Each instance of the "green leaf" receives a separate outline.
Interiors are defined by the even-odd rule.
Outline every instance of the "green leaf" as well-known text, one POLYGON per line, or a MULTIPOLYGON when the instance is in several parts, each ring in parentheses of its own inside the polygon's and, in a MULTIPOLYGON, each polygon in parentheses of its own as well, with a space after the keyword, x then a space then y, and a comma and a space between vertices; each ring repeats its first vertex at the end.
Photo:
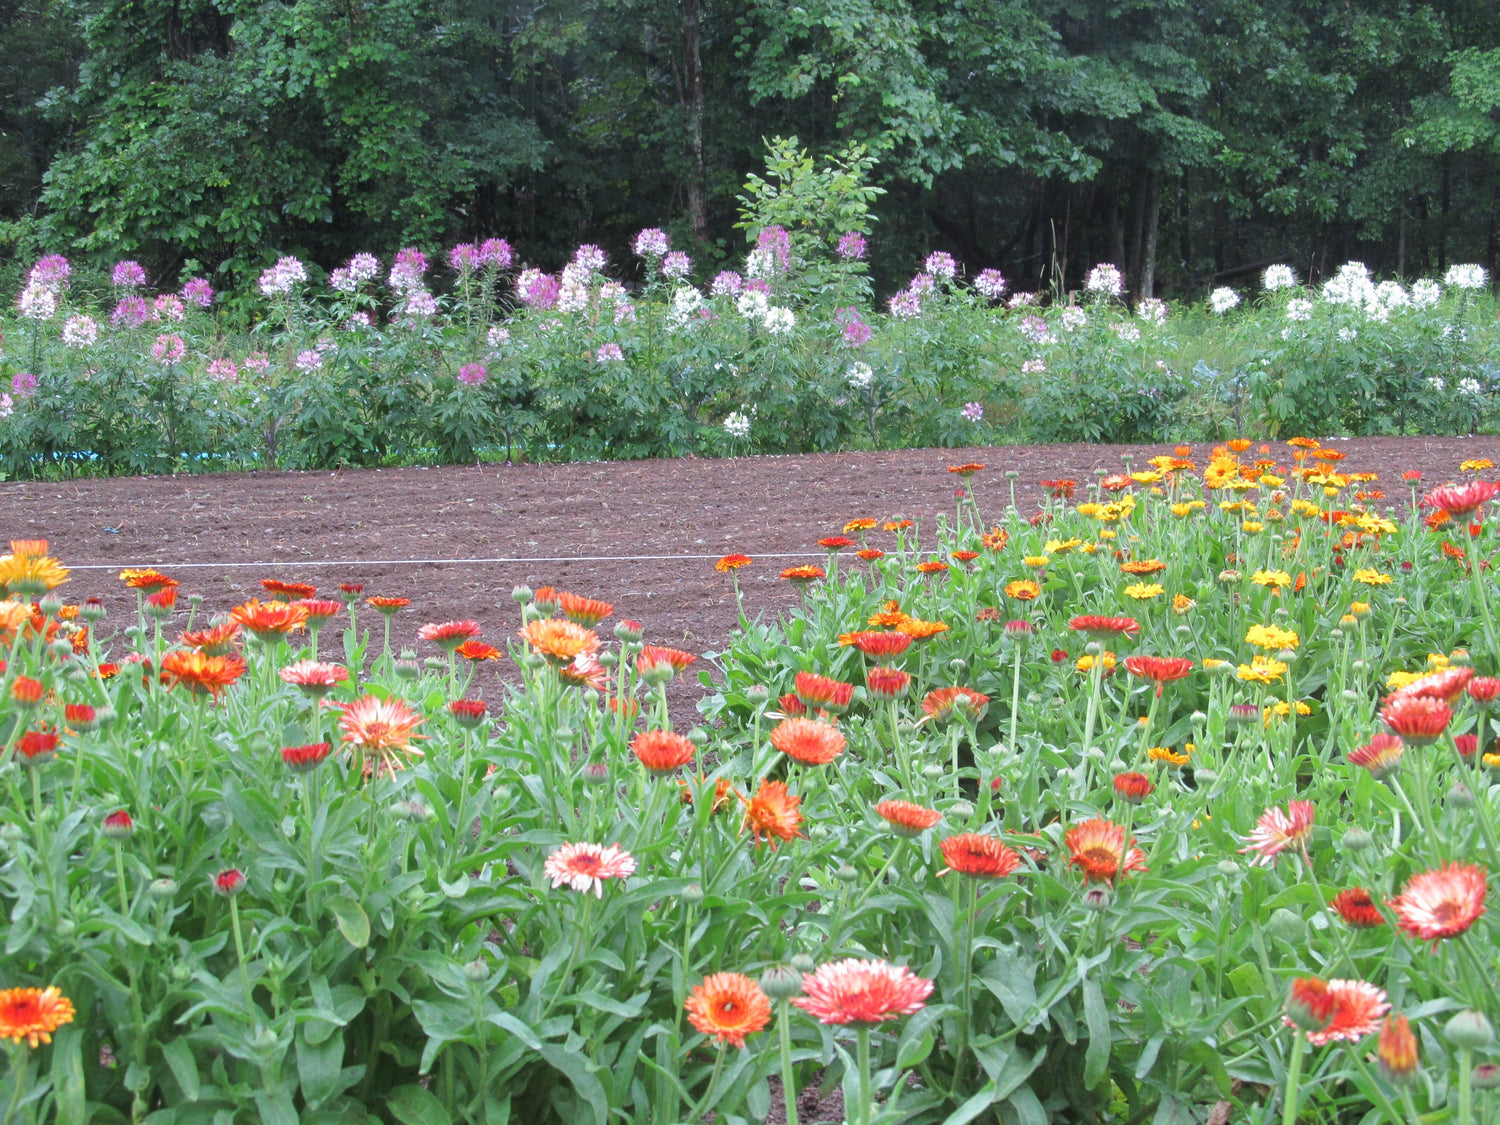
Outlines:
POLYGON ((307 1038, 303 1027, 296 1036, 296 1055, 299 1078, 303 1094, 310 1108, 316 1108, 325 1100, 344 1088, 343 1071, 344 1042, 342 1034, 333 1035, 318 1043, 312 1043, 307 1038))
POLYGON ((329 907, 334 915, 337 927, 346 940, 355 948, 362 949, 369 943, 371 928, 369 919, 361 905, 351 898, 341 896, 330 900, 329 907))
POLYGON ((451 1120, 440 1101, 433 1095, 419 1085, 405 1085, 392 1090, 387 1101, 387 1107, 395 1118, 403 1125, 451 1125, 451 1120))
POLYGON ((197 1101, 200 1095, 200 1085, 198 1067, 191 1047, 184 1036, 163 1043, 162 1052, 184 1096, 190 1101, 197 1101))
POLYGON ((1111 1031, 1109 1018, 1101 986, 1097 978, 1092 976, 1084 980, 1082 987, 1085 1019, 1089 1033, 1089 1042, 1086 1050, 1084 1070, 1084 1087, 1093 1090, 1107 1073, 1111 1047, 1111 1031))
POLYGON ((54 1036, 51 1069, 50 1074, 56 1097, 56 1115, 59 1122, 83 1121, 87 1120, 85 1083, 82 1062, 82 1029, 75 1024, 60 1029, 54 1036))
POLYGON ((568 1077, 578 1095, 589 1104, 594 1113, 594 1125, 607 1125, 609 1114, 608 1100, 602 1084, 594 1073, 595 1068, 581 1055, 554 1044, 545 1044, 539 1054, 552 1066, 568 1077))

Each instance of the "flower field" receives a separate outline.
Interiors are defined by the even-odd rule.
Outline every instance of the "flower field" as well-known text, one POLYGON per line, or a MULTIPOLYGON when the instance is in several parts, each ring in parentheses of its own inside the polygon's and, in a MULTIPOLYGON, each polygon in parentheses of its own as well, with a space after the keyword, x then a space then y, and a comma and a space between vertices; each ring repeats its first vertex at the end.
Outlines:
POLYGON ((0 1036, 9 1042, 0 1098, 9 1121, 705 1121, 795 1120, 798 1089, 855 1122, 1309 1120, 1487 1120, 1500 1077, 1494 919, 1486 895, 1496 856, 1496 668, 1494 466, 1483 458, 1452 466, 1452 480, 1373 479, 1313 440, 1191 448, 1085 482, 1048 479, 1039 511, 975 482, 982 465, 952 465, 953 511, 924 525, 879 513, 831 513, 821 561, 787 567, 726 554, 717 577, 737 599, 744 576, 772 567, 800 598, 784 620, 751 616, 718 654, 658 645, 601 591, 517 590, 519 633, 487 638, 473 621, 420 622, 402 590, 311 586, 273 575, 239 602, 198 596, 188 572, 123 571, 137 609, 121 623, 41 541, 15 541, 1 561, 0 822, 0 1036), (667 687, 700 678, 702 727, 674 730, 667 687))
POLYGON ((100 274, 50 254, 34 264, 9 316, 0 315, 0 472, 20 477, 265 468, 593 459, 980 444, 997 440, 1124 442, 1220 437, 1231 433, 1460 434, 1500 431, 1500 356, 1490 281, 1480 265, 1452 265, 1440 279, 1378 281, 1356 261, 1312 285, 1278 264, 1243 291, 1221 286, 1199 305, 1126 298, 1118 269, 1100 264, 1076 292, 1015 292, 994 268, 966 277, 948 252, 930 253, 904 288, 876 308, 860 232, 825 238, 746 215, 756 240, 739 269, 703 270, 656 229, 639 232, 629 261, 617 264, 590 243, 552 274, 523 263, 503 238, 449 247, 443 263, 410 246, 385 263, 367 252, 325 273, 289 254, 267 267, 249 292, 220 294, 201 276, 155 288, 140 263, 127 260, 100 274))

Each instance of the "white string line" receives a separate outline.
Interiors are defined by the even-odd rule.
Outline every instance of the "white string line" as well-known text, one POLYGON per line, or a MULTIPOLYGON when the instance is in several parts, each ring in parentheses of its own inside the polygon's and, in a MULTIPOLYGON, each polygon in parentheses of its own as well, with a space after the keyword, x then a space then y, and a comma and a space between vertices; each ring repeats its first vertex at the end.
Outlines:
MULTIPOLYGON (((519 564, 597 561, 620 562, 626 561, 715 560, 725 557, 721 554, 680 554, 674 555, 594 556, 514 557, 479 558, 310 561, 289 559, 257 562, 200 562, 80 564, 68 566, 70 570, 100 570, 162 568, 171 569, 249 567, 272 568, 319 567, 356 567, 436 565, 519 564)), ((822 557, 824 552, 777 552, 756 554, 753 558, 801 558, 822 557)))

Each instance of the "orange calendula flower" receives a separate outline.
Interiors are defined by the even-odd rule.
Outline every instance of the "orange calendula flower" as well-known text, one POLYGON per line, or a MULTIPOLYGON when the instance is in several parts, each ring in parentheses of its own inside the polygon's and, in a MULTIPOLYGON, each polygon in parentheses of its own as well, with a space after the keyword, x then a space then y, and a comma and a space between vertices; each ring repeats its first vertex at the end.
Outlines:
POLYGON ((914 526, 914 522, 911 520, 897 520, 887 521, 881 525, 881 530, 889 532, 897 532, 908 529, 914 526))
POLYGON ((950 626, 944 622, 936 621, 927 621, 915 618, 907 617, 896 626, 898 631, 910 636, 915 640, 925 640, 950 630, 950 626))
POLYGON ((1435 942, 1466 932, 1485 910, 1487 872, 1484 866, 1454 863, 1411 877, 1400 895, 1387 903, 1397 914, 1400 929, 1414 936, 1435 942))
POLYGON ((1290 1015, 1282 1017, 1286 1026, 1302 1027, 1311 1046, 1322 1046, 1341 1040, 1355 1042, 1377 1031, 1390 1008, 1385 991, 1365 981, 1336 979, 1326 982, 1327 995, 1332 1003, 1332 1011, 1327 1023, 1321 1029, 1312 1029, 1293 1020, 1290 1015))
POLYGON ((866 548, 856 552, 856 556, 862 560, 869 562, 875 561, 884 557, 886 552, 873 548, 866 548))
POLYGON ((76 1013, 72 1004, 55 986, 44 989, 24 988, 0 990, 0 1038, 16 1043, 26 1040, 31 1048, 51 1043, 51 1036, 60 1026, 73 1022, 76 1013))
POLYGON ((746 1036, 763 1030, 771 1021, 772 1003, 755 981, 740 973, 724 972, 705 977, 702 983, 694 987, 684 1005, 690 1024, 700 1033, 736 1047, 744 1047, 746 1036))
POLYGON ((973 833, 964 833, 940 841, 940 848, 947 868, 952 871, 980 878, 1001 878, 1015 871, 1021 864, 1020 856, 1016 851, 994 837, 973 833))
POLYGON ((130 588, 149 593, 165 588, 178 586, 179 582, 153 569, 127 569, 121 571, 118 577, 130 588))
POLYGON ((775 748, 795 760, 808 765, 821 765, 830 763, 844 751, 847 744, 843 734, 830 724, 804 718, 793 717, 783 720, 770 733, 770 741, 775 748))
POLYGON ((1147 776, 1138 772, 1127 772, 1115 775, 1113 779, 1113 786, 1117 794, 1124 800, 1137 805, 1154 791, 1155 786, 1147 776))
POLYGON ((1160 560, 1154 559, 1147 560, 1132 560, 1121 564, 1120 569, 1123 573, 1134 576, 1143 577, 1158 573, 1166 569, 1166 564, 1160 560))
POLYGON ((877 526, 878 521, 872 518, 857 518, 851 520, 845 524, 842 530, 846 534, 854 533, 872 529, 877 526))
POLYGON ((342 742, 371 757, 375 769, 384 768, 392 777, 397 769, 404 768, 415 757, 423 756, 421 751, 412 745, 413 739, 425 737, 413 732, 425 720, 399 698, 383 699, 368 695, 341 707, 343 714, 339 724, 342 742))
POLYGON ((303 626, 308 615, 305 609, 283 602, 275 601, 262 604, 258 598, 230 610, 230 617, 262 641, 275 640, 303 626))
POLYGON ((11 554, 36 558, 49 555, 49 542, 45 539, 22 539, 10 541, 11 554))
POLYGON ((762 779, 756 793, 750 798, 740 797, 745 807, 741 830, 749 831, 757 844, 769 842, 774 851, 779 841, 801 837, 799 827, 803 819, 798 809, 800 797, 789 794, 785 783, 762 779))
POLYGON ((907 801, 891 799, 880 802, 875 807, 875 812, 890 825, 897 834, 908 836, 915 836, 939 823, 943 815, 935 810, 907 801))
POLYGON ((1286 812, 1276 807, 1267 808, 1260 818, 1256 827, 1247 838, 1247 846, 1239 850, 1241 854, 1255 853, 1251 864, 1270 867, 1279 853, 1292 846, 1304 851, 1312 832, 1315 811, 1312 803, 1307 801, 1291 801, 1286 812))
POLYGON ((639 675, 650 682, 657 682, 662 679, 669 680, 697 659, 696 655, 670 647, 644 644, 637 656, 636 667, 639 675))
POLYGON ((468 640, 458 646, 454 651, 457 656, 474 662, 499 660, 503 654, 501 650, 493 645, 475 640, 468 640))
POLYGON ((410 599, 401 597, 383 596, 371 596, 365 600, 370 606, 387 617, 391 616, 410 605, 410 599))
POLYGON ((306 612, 306 623, 310 629, 320 629, 326 622, 339 614, 344 607, 340 600, 308 598, 299 600, 295 604, 306 612))
POLYGON ((593 653, 580 653, 569 663, 558 668, 559 679, 565 684, 583 689, 591 689, 602 692, 606 689, 608 682, 608 673, 602 664, 593 653))
POLYGON ((615 607, 610 603, 573 594, 569 592, 561 592, 558 596, 558 604, 566 619, 591 629, 601 621, 611 616, 615 607))
POLYGON ((817 541, 817 545, 833 552, 858 545, 857 541, 846 536, 841 535, 821 538, 817 541))
POLYGON ((1379 715, 1390 732, 1399 736, 1407 746, 1425 746, 1437 741, 1447 728, 1452 718, 1452 712, 1448 705, 1440 699, 1423 696, 1396 695, 1388 698, 1379 715))
POLYGON ((321 698, 338 685, 349 679, 349 672, 345 667, 336 664, 309 660, 302 660, 282 668, 278 674, 283 682, 298 687, 314 698, 321 698))
POLYGON ((696 746, 687 738, 669 730, 649 730, 637 734, 631 743, 632 751, 648 772, 656 776, 667 776, 692 760, 696 752, 696 746))
POLYGON ((722 556, 715 565, 715 569, 722 573, 728 573, 751 564, 753 560, 748 555, 737 553, 722 556))
POLYGON ((983 470, 986 466, 980 463, 966 463, 958 466, 949 466, 947 471, 965 478, 983 470))
POLYGON ((926 574, 937 574, 946 573, 949 569, 948 564, 938 560, 928 560, 916 564, 916 569, 919 573, 926 574))
POLYGON ((517 634, 538 653, 555 666, 569 665, 580 653, 594 654, 600 646, 600 639, 594 631, 571 621, 554 619, 533 619, 522 626, 517 634))
POLYGON ((211 655, 199 650, 178 650, 167 653, 162 659, 160 671, 163 681, 169 686, 183 686, 194 694, 217 697, 223 689, 236 683, 246 672, 247 666, 244 660, 236 654, 211 655))
POLYGON ((295 582, 287 582, 274 579, 260 579, 260 585, 277 600, 291 601, 298 599, 311 599, 316 595, 317 587, 311 584, 295 582))
POLYGON ((1041 588, 1037 582, 1030 580, 1013 580, 1004 586, 1004 591, 1007 596, 1016 600, 1025 601, 1033 600, 1040 596, 1041 588))
POLYGON ((1367 744, 1350 751, 1346 756, 1351 764, 1367 769, 1375 780, 1383 780, 1395 772, 1404 753, 1405 745, 1399 736, 1392 734, 1377 734, 1367 744))
POLYGON ((1161 694, 1161 685, 1187 677, 1194 670, 1194 662, 1189 658, 1162 657, 1143 655, 1126 658, 1125 665, 1128 672, 1135 676, 1153 681, 1158 685, 1157 694, 1161 694))
POLYGON ((827 1025, 859 1025, 870 1027, 920 1010, 933 989, 932 981, 918 977, 908 968, 895 966, 880 960, 861 960, 853 958, 820 966, 814 973, 803 975, 803 995, 789 1001, 827 1025))
POLYGON ((0 558, 0 588, 5 588, 12 594, 24 597, 37 597, 68 581, 69 570, 50 557, 36 557, 25 554, 12 554, 0 558))
POLYGON ((1418 1043, 1406 1017, 1402 1015, 1388 1016, 1380 1030, 1377 1049, 1377 1057, 1381 1074, 1391 1083, 1401 1085, 1413 1081, 1416 1077, 1419 1064, 1418 1043))
POLYGON ((888 702, 904 698, 910 686, 911 680, 910 674, 900 669, 878 666, 869 669, 866 674, 866 687, 871 699, 888 702))
POLYGON ((1073 618, 1069 623, 1069 628, 1100 639, 1113 638, 1121 636, 1134 637, 1140 632, 1140 624, 1135 618, 1118 616, 1081 615, 1073 618))
POLYGON ((1093 818, 1077 824, 1066 832, 1064 841, 1070 852, 1070 866, 1078 866, 1083 872, 1087 881, 1114 881, 1118 875, 1147 871, 1144 853, 1132 842, 1127 850, 1123 827, 1107 819, 1093 818))
POLYGON ((815 565, 805 564, 786 568, 781 573, 781 578, 793 582, 808 583, 818 579, 826 578, 826 574, 822 567, 815 565))
POLYGON ((1009 531, 995 526, 988 532, 981 535, 980 544, 988 550, 997 551, 1004 549, 1009 542, 1009 531))
POLYGON ((922 703, 923 712, 934 722, 943 723, 955 718, 962 718, 968 721, 977 722, 983 717, 990 701, 988 696, 964 687, 934 689, 925 696, 922 703))

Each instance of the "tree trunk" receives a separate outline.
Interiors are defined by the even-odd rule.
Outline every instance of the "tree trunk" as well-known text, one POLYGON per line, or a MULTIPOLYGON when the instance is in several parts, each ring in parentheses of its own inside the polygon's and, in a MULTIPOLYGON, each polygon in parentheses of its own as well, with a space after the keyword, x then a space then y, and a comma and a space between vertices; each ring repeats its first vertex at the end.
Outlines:
POLYGON ((701 62, 701 27, 700 0, 682 0, 683 22, 684 92, 687 139, 691 164, 686 190, 688 210, 695 240, 701 246, 708 240, 707 196, 707 179, 704 140, 705 103, 701 62))
POLYGON ((1146 226, 1141 268, 1138 285, 1138 298, 1154 297, 1154 276, 1158 244, 1161 192, 1160 173, 1153 168, 1148 181, 1145 226, 1146 226))

